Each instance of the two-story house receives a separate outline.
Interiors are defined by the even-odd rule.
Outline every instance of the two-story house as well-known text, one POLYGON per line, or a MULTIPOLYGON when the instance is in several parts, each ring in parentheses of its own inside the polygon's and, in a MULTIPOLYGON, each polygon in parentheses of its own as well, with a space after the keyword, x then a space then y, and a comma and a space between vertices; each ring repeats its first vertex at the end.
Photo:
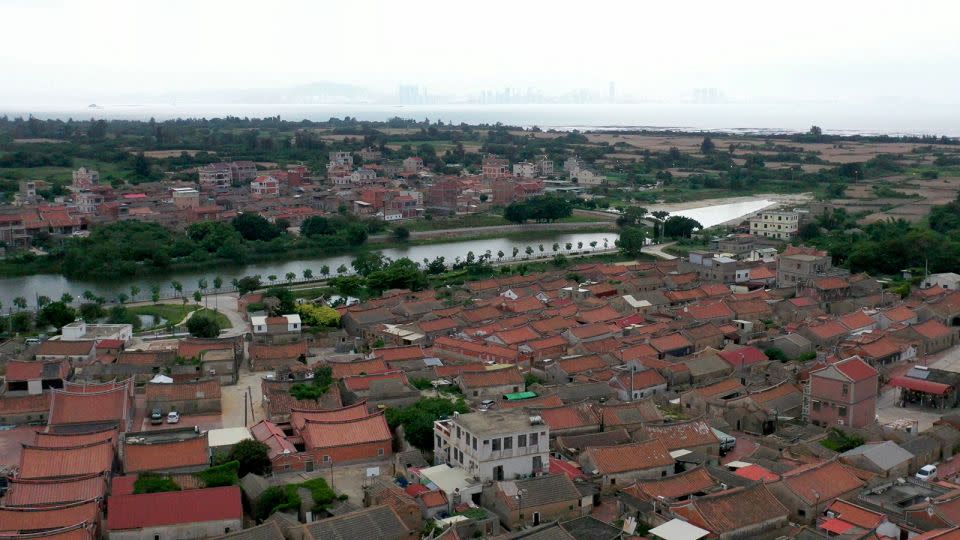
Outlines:
POLYGON ((811 372, 809 382, 809 420, 816 425, 829 426, 845 426, 860 428, 875 422, 878 390, 878 371, 858 356, 854 356, 811 372))
POLYGON ((455 415, 447 420, 441 420, 434 423, 434 451, 436 463, 462 468, 483 482, 517 478, 548 472, 549 468, 549 428, 539 416, 532 415, 522 410, 508 409, 455 415))

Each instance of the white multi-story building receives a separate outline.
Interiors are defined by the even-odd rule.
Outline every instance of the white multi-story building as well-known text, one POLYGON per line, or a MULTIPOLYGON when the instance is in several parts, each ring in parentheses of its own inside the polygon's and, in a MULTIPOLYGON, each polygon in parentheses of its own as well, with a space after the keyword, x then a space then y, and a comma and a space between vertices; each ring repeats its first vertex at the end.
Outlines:
POLYGON ((203 186, 211 186, 222 187, 230 185, 233 179, 231 167, 229 163, 213 163, 198 168, 198 175, 199 183, 203 186))
POLYGON ((792 238, 798 230, 799 224, 799 216, 797 212, 793 211, 782 211, 773 210, 769 211, 761 211, 749 220, 750 226, 750 233, 756 236, 760 236, 778 239, 788 240, 792 238))
POLYGON ((942 273, 932 274, 926 277, 922 283, 921 288, 926 289, 935 287, 940 289, 955 290, 960 290, 960 275, 950 272, 952 273, 942 273))
POLYGON ((538 173, 542 176, 548 176, 554 174, 554 170, 555 166, 553 161, 548 158, 544 156, 536 161, 535 164, 538 173))
POLYGON ((250 185, 251 194, 262 197, 274 197, 279 196, 280 188, 279 182, 275 177, 267 175, 258 176, 250 185))
POLYGON ((571 173, 571 179, 576 181, 579 185, 600 185, 606 182, 606 176, 602 174, 599 174, 591 170, 580 167, 575 173, 571 173))
POLYGON ((436 464, 446 464, 463 469, 482 482, 510 479, 549 472, 549 428, 540 417, 521 410, 511 409, 462 414, 456 414, 448 420, 442 420, 434 422, 435 446, 434 452, 436 464))
POLYGON ((533 163, 527 162, 523 161, 525 162, 520 162, 513 165, 513 172, 514 176, 526 178, 532 178, 536 177, 537 173, 537 166, 533 163))
POLYGON ((172 201, 175 207, 179 209, 195 208, 199 207, 200 199, 200 194, 198 190, 194 188, 180 187, 175 187, 171 189, 172 201))
POLYGON ((361 168, 356 170, 351 173, 350 180, 351 184, 362 184, 374 181, 376 178, 376 171, 372 169, 361 168))

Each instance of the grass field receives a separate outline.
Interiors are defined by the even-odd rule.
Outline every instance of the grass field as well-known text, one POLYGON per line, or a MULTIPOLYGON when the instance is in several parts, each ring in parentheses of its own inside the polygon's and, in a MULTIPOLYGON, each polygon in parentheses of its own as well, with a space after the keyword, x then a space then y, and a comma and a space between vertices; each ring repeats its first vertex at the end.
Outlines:
POLYGON ((145 315, 162 318, 166 323, 156 325, 152 327, 144 327, 140 329, 142 331, 179 323, 191 312, 202 312, 206 311, 214 315, 215 318, 222 328, 231 328, 232 324, 229 319, 224 314, 211 309, 206 309, 199 305, 193 303, 189 303, 185 305, 179 304, 158 304, 132 307, 128 308, 129 313, 136 316, 145 315))

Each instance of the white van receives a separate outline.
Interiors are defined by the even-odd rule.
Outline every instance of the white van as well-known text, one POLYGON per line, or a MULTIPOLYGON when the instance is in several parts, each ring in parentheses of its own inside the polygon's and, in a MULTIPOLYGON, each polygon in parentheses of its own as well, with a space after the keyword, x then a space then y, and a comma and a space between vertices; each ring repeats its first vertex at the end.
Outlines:
POLYGON ((934 479, 937 473, 937 466, 930 464, 923 466, 915 475, 915 478, 921 480, 926 481, 930 481, 934 479))

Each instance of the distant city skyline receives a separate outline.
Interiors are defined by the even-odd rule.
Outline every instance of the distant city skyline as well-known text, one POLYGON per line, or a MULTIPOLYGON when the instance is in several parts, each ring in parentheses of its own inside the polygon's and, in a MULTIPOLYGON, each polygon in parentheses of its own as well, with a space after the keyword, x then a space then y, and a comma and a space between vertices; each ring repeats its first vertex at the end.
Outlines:
POLYGON ((14 0, 0 3, 0 18, 9 23, 0 37, 0 68, 6 83, 0 87, 0 105, 51 105, 90 102, 235 101, 236 95, 261 89, 289 89, 324 81, 364 89, 355 99, 385 103, 402 86, 416 86, 437 100, 510 102, 516 99, 575 102, 696 101, 695 89, 717 89, 700 95, 711 101, 825 101, 889 103, 890 98, 942 104, 960 101, 960 44, 953 27, 960 5, 944 1, 924 1, 907 9, 893 1, 828 3, 815 1, 798 9, 750 0, 731 6, 697 0, 660 4, 599 1, 586 6, 572 2, 489 2, 464 14, 437 0, 404 4, 379 0, 318 3, 280 0, 269 9, 251 2, 125 2, 98 0, 76 3, 53 0, 14 0))

